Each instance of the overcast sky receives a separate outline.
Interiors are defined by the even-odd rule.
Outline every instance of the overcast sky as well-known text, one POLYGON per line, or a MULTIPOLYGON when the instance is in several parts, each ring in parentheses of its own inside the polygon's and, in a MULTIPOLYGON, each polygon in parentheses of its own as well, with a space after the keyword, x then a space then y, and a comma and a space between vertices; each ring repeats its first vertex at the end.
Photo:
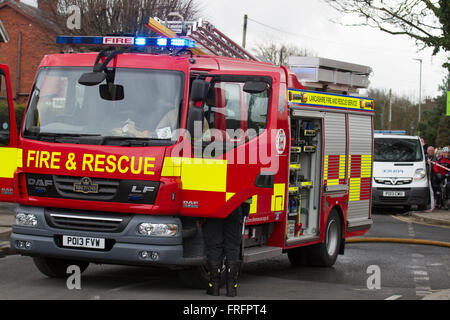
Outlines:
MULTIPOLYGON (((394 93, 409 96, 414 101, 418 101, 420 70, 420 63, 413 58, 423 58, 422 96, 435 96, 445 75, 445 69, 441 67, 446 58, 444 52, 432 57, 430 49, 418 52, 414 41, 404 36, 395 36, 367 27, 347 27, 329 21, 340 18, 337 12, 321 0, 197 0, 201 6, 207 19, 236 42, 241 45, 244 14, 248 14, 248 18, 269 25, 272 29, 249 20, 247 30, 247 49, 254 48, 256 44, 265 41, 286 43, 308 48, 312 50, 322 57, 366 65, 372 67, 371 87, 378 88, 392 89, 394 93)), ((352 23, 346 18, 343 22, 352 23)))
MULTIPOLYGON (((404 36, 395 36, 367 27, 347 27, 329 21, 341 18, 337 12, 321 0, 197 0, 206 19, 236 42, 242 45, 243 16, 247 13, 249 18, 272 27, 270 28, 249 20, 247 32, 247 49, 253 49, 257 44, 265 41, 292 44, 313 50, 321 57, 366 65, 372 67, 373 73, 370 79, 372 88, 388 89, 392 87, 393 93, 408 96, 413 101, 418 101, 420 71, 419 62, 412 59, 417 58, 423 59, 422 97, 437 95, 439 86, 445 75, 445 69, 441 67, 447 56, 442 52, 436 56, 431 56, 432 50, 428 49, 418 52, 414 41, 404 36)), ((351 23, 348 18, 344 17, 343 23, 351 23)), ((28 3, 35 3, 36 0, 22 0, 28 3)))

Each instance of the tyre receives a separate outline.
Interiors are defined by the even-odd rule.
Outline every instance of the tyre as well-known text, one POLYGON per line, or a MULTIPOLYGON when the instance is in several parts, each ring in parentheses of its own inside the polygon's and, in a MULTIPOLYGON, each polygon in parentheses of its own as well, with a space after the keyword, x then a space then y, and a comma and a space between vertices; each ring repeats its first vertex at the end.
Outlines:
POLYGON ((83 261, 67 260, 54 258, 40 257, 34 257, 33 260, 35 265, 41 273, 49 277, 54 278, 66 278, 70 275, 67 272, 67 268, 72 265, 77 265, 80 269, 81 273, 87 269, 89 262, 83 261))
POLYGON ((307 253, 308 248, 306 247, 298 247, 300 248, 296 248, 288 250, 287 254, 290 262, 293 266, 304 266, 308 265, 308 251, 307 253))
POLYGON ((319 244, 308 247, 306 246, 307 252, 308 263, 313 266, 324 267, 331 267, 336 261, 338 255, 342 240, 342 224, 341 220, 337 211, 333 209, 330 213, 326 224, 325 233, 325 237, 324 242, 319 244))
POLYGON ((418 205, 418 209, 419 211, 423 211, 427 210, 428 206, 426 204, 424 205, 418 205))
POLYGON ((408 212, 411 211, 411 207, 413 206, 409 205, 404 205, 403 208, 403 210, 408 212))

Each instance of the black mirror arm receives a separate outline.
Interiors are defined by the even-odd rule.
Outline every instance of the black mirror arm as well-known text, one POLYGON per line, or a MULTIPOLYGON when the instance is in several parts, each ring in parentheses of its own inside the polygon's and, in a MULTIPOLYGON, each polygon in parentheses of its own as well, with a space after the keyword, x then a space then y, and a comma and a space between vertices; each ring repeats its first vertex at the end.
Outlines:
POLYGON ((127 51, 122 50, 117 50, 112 52, 108 54, 108 51, 104 50, 98 54, 95 63, 93 70, 93 72, 101 72, 105 70, 110 61, 114 59, 116 56, 125 52, 127 51), (105 57, 106 55, 106 59, 100 64, 99 62, 101 58, 105 57))

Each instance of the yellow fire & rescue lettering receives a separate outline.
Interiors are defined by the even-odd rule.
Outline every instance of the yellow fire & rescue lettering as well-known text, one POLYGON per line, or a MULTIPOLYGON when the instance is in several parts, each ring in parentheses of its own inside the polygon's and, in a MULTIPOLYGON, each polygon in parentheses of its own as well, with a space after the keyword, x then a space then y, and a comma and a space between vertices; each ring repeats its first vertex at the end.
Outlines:
POLYGON ((152 175, 155 173, 150 169, 154 168, 154 164, 155 158, 149 157, 137 157, 133 156, 129 157, 124 155, 119 157, 113 155, 95 154, 97 155, 89 154, 83 154, 82 169, 83 171, 100 172, 104 172, 113 173, 117 171, 124 174, 129 173, 137 175, 141 174, 148 175, 152 175))
MULTIPOLYGON (((153 175, 156 173, 153 171, 155 158, 151 157, 122 156, 99 154, 90 154, 86 153, 82 155, 81 171, 96 172, 101 172, 114 173, 118 172, 123 174, 128 173, 136 175, 142 174, 147 175, 153 175)), ((28 167, 51 169, 60 170, 61 166, 65 167, 61 156, 61 152, 54 152, 34 150, 28 150, 26 163, 28 167)), ((72 158, 65 159, 65 162, 70 161, 76 169, 77 158, 72 153, 72 158)))
POLYGON ((61 152, 35 151, 37 150, 28 150, 27 159, 27 167, 33 166, 37 168, 56 169, 60 169, 61 152))

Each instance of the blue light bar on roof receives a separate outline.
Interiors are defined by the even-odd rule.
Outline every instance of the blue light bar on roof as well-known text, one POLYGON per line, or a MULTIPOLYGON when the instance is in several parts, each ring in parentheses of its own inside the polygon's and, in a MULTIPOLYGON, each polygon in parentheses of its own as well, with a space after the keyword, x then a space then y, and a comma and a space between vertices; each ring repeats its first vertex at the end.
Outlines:
POLYGON ((374 133, 379 134, 389 134, 396 135, 394 134, 401 135, 406 135, 406 130, 374 130, 374 133))
POLYGON ((113 36, 57 36, 56 41, 57 44, 85 45, 97 45, 120 46, 154 46, 165 47, 169 46, 183 48, 194 48, 196 43, 192 40, 183 38, 163 38, 141 37, 113 36))

